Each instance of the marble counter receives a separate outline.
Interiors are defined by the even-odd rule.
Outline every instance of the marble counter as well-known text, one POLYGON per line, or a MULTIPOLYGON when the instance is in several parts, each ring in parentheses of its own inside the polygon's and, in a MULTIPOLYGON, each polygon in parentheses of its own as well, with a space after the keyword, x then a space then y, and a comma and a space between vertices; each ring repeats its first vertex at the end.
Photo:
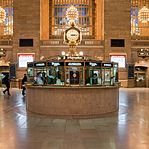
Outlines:
POLYGON ((119 106, 119 88, 118 86, 114 86, 90 87, 86 86, 80 87, 76 86, 70 87, 48 86, 36 86, 28 85, 27 88, 27 110, 36 113, 44 114, 54 116, 76 116, 93 117, 112 112, 117 111, 119 106))

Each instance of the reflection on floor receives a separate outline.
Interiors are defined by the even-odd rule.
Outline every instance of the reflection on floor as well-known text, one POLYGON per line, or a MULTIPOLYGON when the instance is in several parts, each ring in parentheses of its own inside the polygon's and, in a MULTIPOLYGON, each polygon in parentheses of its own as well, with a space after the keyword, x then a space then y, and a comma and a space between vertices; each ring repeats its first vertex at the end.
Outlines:
POLYGON ((149 149, 149 89, 145 88, 138 88, 128 89, 120 88, 120 108, 118 113, 104 117, 92 119, 65 119, 51 118, 47 116, 31 114, 26 112, 25 103, 25 99, 21 95, 21 90, 17 89, 11 89, 11 96, 3 95, 2 88, 0 96, 0 149, 149 149))

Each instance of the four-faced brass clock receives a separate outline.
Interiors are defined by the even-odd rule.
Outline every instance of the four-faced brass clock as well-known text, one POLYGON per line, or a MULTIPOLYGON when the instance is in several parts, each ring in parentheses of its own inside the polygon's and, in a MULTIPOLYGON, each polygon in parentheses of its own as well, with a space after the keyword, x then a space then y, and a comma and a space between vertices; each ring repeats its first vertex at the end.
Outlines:
POLYGON ((64 39, 67 44, 71 45, 75 45, 76 43, 76 46, 79 42, 80 44, 81 38, 81 34, 79 29, 73 26, 72 27, 66 30, 64 35, 64 39))
POLYGON ((67 39, 71 42, 71 41, 74 42, 78 40, 79 38, 79 32, 78 31, 74 29, 71 29, 67 31, 66 35, 67 39))

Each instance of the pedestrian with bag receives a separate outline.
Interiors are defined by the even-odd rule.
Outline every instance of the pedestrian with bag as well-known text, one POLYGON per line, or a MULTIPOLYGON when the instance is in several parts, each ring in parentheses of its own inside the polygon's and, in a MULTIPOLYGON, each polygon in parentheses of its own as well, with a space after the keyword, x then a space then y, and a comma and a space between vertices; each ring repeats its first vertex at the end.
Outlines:
POLYGON ((5 84, 6 88, 3 92, 5 94, 7 92, 9 96, 11 95, 9 90, 10 88, 10 81, 8 73, 3 79, 3 84, 5 84))
POLYGON ((22 80, 22 94, 24 97, 26 90, 25 84, 27 81, 27 75, 25 73, 24 76, 22 80))

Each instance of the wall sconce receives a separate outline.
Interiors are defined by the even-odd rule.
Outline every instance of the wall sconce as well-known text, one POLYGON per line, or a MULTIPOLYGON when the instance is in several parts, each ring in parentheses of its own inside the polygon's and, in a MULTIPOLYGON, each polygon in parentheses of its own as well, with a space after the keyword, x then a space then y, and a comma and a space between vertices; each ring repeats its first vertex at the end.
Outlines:
POLYGON ((3 57, 7 56, 6 55, 6 51, 2 48, 0 48, 0 58, 3 57))

